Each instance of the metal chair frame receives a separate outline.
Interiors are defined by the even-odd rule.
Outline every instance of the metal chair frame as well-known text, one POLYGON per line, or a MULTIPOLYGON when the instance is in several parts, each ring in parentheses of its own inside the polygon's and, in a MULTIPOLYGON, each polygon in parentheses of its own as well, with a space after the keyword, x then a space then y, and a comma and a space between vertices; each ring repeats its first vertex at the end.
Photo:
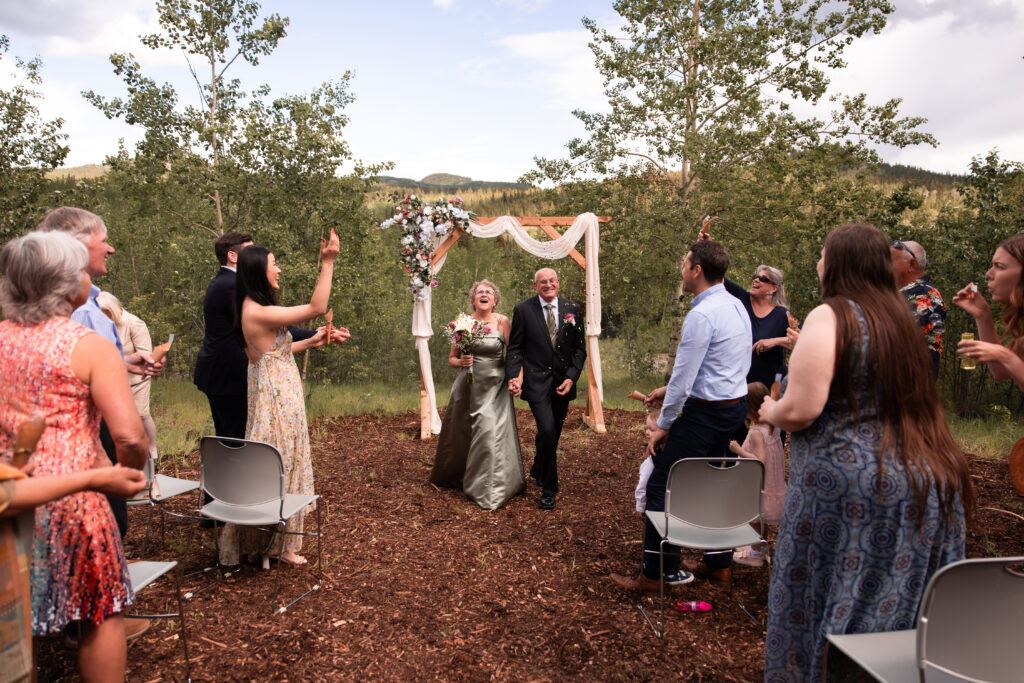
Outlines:
POLYGON ((148 555, 148 547, 153 519, 154 509, 159 506, 161 513, 161 540, 163 540, 165 531, 165 519, 167 515, 180 518, 194 518, 194 515, 184 514, 167 511, 163 506, 164 502, 176 496, 198 489, 201 484, 197 481, 182 479, 156 473, 153 459, 147 457, 143 470, 147 480, 146 496, 127 500, 127 505, 132 507, 144 505, 149 505, 149 510, 146 532, 142 554, 143 559, 148 555), (160 492, 155 497, 153 494, 153 488, 155 482, 160 492))
POLYGON ((897 683, 904 681, 1020 681, 1024 663, 1024 651, 1019 646, 1019 633, 1024 620, 1024 556, 1003 558, 974 558, 951 563, 937 570, 925 588, 918 612, 917 626, 914 630, 852 634, 828 634, 821 679, 826 680, 831 652, 834 648, 878 681, 897 683))
POLYGON ((660 618, 654 623, 641 602, 638 608, 659 639, 663 638, 665 629, 665 596, 664 569, 665 545, 671 545, 710 550, 728 550, 762 541, 764 537, 763 507, 764 465, 759 460, 748 458, 701 457, 681 459, 671 466, 666 487, 664 511, 649 511, 644 514, 661 536, 659 550, 655 551, 659 556, 660 618), (755 519, 760 520, 760 534, 749 526, 755 519))
POLYGON ((317 532, 292 532, 286 530, 286 524, 293 516, 310 505, 319 501, 319 495, 286 494, 283 463, 279 451, 271 445, 261 442, 213 436, 201 438, 200 449, 201 466, 200 495, 207 492, 213 500, 196 511, 201 517, 243 526, 252 526, 278 535, 278 566, 275 574, 274 603, 279 604, 280 575, 285 534, 317 537, 317 582, 298 597, 275 611, 282 613, 303 598, 320 589, 323 582, 322 542, 320 504, 316 505, 317 532), (238 464, 232 461, 241 457, 247 458, 244 471, 239 471, 238 464), (261 472, 253 471, 261 466, 267 470, 261 472))

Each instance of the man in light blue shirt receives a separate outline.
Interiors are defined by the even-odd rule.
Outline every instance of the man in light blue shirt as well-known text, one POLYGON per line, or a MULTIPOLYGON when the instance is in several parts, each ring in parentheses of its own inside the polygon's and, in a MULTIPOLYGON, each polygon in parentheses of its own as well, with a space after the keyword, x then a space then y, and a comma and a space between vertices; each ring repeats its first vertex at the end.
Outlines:
MULTIPOLYGON (((647 405, 662 405, 657 427, 650 435, 647 449, 654 462, 654 470, 647 484, 647 511, 663 511, 668 473, 673 463, 685 457, 726 457, 730 436, 746 417, 747 376, 751 360, 752 335, 749 317, 740 302, 725 290, 723 280, 729 265, 729 256, 723 245, 711 240, 702 240, 693 245, 683 262, 682 275, 685 290, 696 295, 685 318, 669 384, 653 391, 647 397, 647 405)), ((611 579, 625 588, 660 591, 658 554, 661 538, 648 520, 645 529, 645 551, 643 568, 631 577, 612 574, 611 579)), ((664 565, 666 585, 681 585, 693 580, 692 573, 680 569, 679 549, 667 545, 664 565)), ((715 555, 707 554, 699 573, 713 580, 728 580, 731 552, 715 555)))
MULTIPOLYGON (((107 258, 116 251, 108 242, 106 226, 99 216, 83 209, 72 207, 59 207, 48 212, 37 228, 41 231, 63 231, 76 238, 86 246, 89 256, 89 261, 86 270, 92 279, 107 275, 107 258)), ((123 348, 113 321, 104 314, 97 303, 96 298, 101 290, 93 284, 86 302, 70 314, 73 320, 94 331, 115 345, 123 356, 123 348)), ((143 375, 155 375, 162 369, 163 363, 154 363, 150 353, 141 351, 124 358, 128 372, 143 375)), ((122 536, 127 533, 127 511, 125 501, 116 497, 107 496, 122 536)), ((112 463, 116 463, 116 449, 104 422, 101 422, 100 439, 104 449, 112 463)))

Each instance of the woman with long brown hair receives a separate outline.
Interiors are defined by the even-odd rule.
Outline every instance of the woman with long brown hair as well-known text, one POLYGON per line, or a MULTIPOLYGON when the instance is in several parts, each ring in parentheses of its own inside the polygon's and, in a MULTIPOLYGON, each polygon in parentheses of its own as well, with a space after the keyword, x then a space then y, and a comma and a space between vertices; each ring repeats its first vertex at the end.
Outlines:
POLYGON ((1012 379, 1024 390, 1024 235, 1016 235, 1001 242, 996 249, 992 259, 992 266, 986 273, 987 284, 993 300, 1002 305, 1003 336, 997 334, 991 309, 973 282, 955 294, 953 302, 973 316, 977 324, 979 340, 963 341, 958 345, 958 354, 986 362, 995 380, 1012 379))
POLYGON ((877 228, 867 225, 843 225, 828 235, 817 267, 824 301, 808 316, 791 358, 788 389, 781 400, 765 399, 760 412, 761 420, 792 432, 790 476, 770 588, 765 680, 808 680, 821 675, 825 634, 913 629, 923 589, 936 569, 964 556, 965 512, 973 503, 967 463, 950 432, 932 376, 926 348, 904 300, 896 290, 888 240, 877 228))

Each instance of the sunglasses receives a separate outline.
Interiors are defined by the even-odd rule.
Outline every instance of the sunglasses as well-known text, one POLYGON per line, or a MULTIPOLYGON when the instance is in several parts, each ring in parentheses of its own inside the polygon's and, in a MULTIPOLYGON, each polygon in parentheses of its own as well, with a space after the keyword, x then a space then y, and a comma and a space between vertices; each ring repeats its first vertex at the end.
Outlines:
POLYGON ((910 254, 912 258, 917 259, 917 257, 914 251, 908 247, 905 243, 900 240, 896 240, 892 243, 892 247, 898 249, 903 250, 910 254))
POLYGON ((773 281, 767 276, 762 274, 758 274, 753 277, 753 280, 759 281, 765 284, 774 285, 773 281))

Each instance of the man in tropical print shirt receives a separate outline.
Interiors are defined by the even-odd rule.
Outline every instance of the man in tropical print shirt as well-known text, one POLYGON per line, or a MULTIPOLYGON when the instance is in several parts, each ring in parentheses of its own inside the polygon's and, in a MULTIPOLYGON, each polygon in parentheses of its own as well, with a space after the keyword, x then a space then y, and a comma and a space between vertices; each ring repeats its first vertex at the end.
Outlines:
POLYGON ((940 357, 943 347, 943 336, 945 327, 946 309, 940 292, 932 285, 930 276, 925 274, 927 258, 924 248, 918 242, 896 240, 891 247, 891 251, 896 279, 901 292, 907 298, 915 317, 925 336, 932 362, 933 376, 937 378, 938 374, 940 357))

